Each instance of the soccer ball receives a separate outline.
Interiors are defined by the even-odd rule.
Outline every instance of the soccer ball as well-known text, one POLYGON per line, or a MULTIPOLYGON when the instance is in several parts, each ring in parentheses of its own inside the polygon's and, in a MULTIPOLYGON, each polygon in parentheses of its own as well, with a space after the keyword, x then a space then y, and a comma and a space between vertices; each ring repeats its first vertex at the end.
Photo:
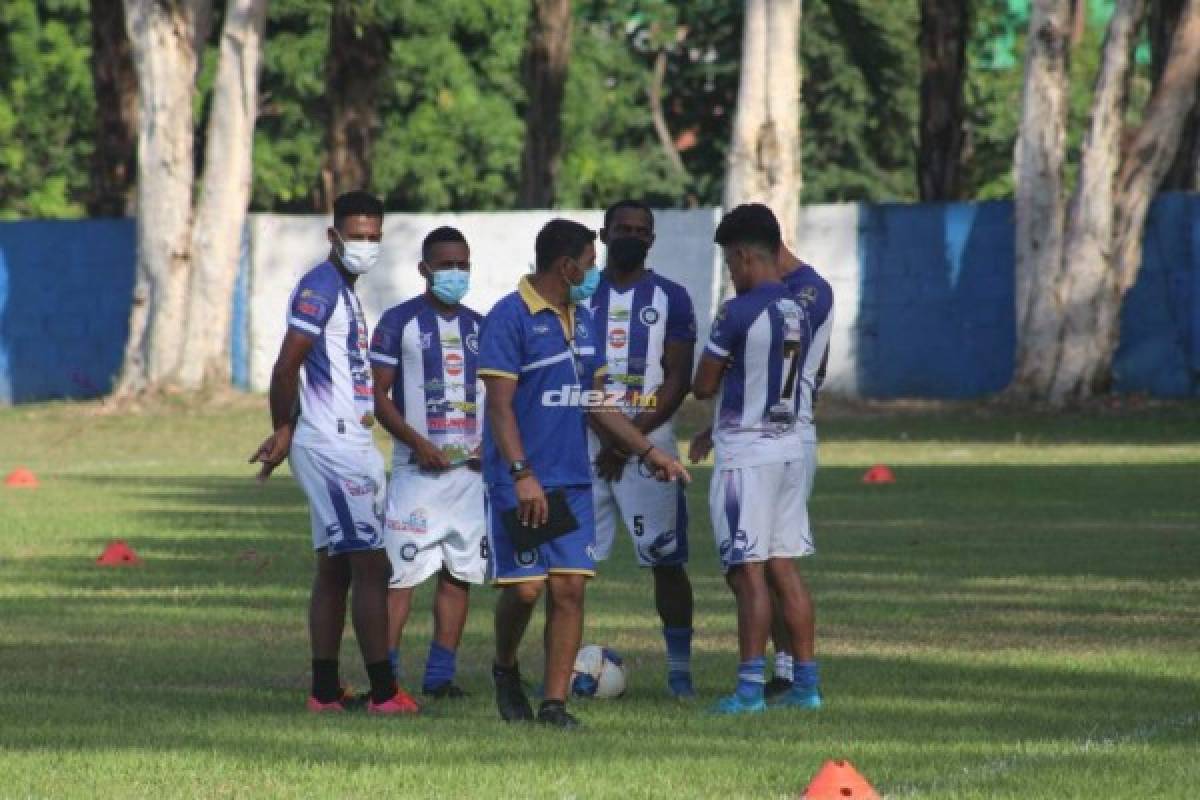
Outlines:
POLYGON ((575 661, 571 687, 572 694, 577 697, 614 698, 622 696, 626 688, 626 675, 623 661, 619 655, 611 649, 597 645, 585 645, 579 651, 575 661))

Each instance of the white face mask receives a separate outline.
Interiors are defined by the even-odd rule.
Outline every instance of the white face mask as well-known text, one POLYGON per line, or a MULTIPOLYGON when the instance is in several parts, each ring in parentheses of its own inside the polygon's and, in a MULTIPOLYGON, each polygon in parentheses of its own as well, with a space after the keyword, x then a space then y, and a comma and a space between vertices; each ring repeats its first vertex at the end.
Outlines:
POLYGON ((338 232, 338 237, 342 244, 340 258, 343 266, 350 272, 357 275, 361 275, 367 273, 378 263, 381 250, 381 243, 368 241, 345 241, 338 232))

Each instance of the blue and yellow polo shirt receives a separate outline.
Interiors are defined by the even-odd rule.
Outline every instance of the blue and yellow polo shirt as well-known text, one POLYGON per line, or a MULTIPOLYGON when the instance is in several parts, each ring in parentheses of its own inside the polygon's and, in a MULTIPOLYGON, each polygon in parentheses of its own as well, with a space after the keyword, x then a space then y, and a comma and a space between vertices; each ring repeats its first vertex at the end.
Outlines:
MULTIPOLYGON (((485 317, 480 333, 480 350, 477 375, 507 377, 517 381, 513 408, 528 464, 544 487, 590 485, 592 477, 586 437, 585 411, 580 398, 581 391, 591 390, 602 365, 591 313, 582 306, 570 305, 562 312, 539 295, 527 277, 521 280, 518 290, 502 298, 485 317)), ((512 484, 509 465, 500 452, 487 424, 483 431, 484 479, 489 484, 512 484)))

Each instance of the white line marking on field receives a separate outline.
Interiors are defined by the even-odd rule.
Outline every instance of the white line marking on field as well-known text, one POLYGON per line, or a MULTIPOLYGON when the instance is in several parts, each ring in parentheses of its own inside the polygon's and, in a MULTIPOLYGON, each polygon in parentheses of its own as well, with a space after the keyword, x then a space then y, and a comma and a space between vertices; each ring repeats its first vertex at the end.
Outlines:
MULTIPOLYGON (((1067 755, 1105 753, 1123 745, 1143 743, 1167 732, 1189 728, 1200 724, 1200 711, 1147 722, 1126 731, 1097 735, 1093 734, 1070 743, 1066 752, 1019 752, 1015 755, 994 759, 976 767, 965 767, 950 777, 937 779, 926 784, 908 784, 884 795, 887 800, 918 796, 923 793, 938 791, 996 776, 1038 762, 1054 761, 1067 755)), ((1043 745, 1048 743, 1044 740, 1039 742, 1018 742, 1017 747, 1023 749, 1033 745, 1043 745)))

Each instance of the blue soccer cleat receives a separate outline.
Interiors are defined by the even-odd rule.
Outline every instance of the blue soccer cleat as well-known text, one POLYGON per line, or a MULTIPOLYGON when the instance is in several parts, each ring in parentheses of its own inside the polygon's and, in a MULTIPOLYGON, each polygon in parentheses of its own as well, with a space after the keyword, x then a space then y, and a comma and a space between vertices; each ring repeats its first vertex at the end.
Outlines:
POLYGON ((731 715, 755 713, 760 713, 766 710, 765 700, 760 696, 752 700, 748 700, 735 693, 722 698, 710 709, 711 713, 719 715, 731 715))
POLYGON ((795 708, 811 710, 821 709, 823 702, 821 692, 816 688, 803 688, 795 685, 792 689, 774 698, 771 704, 773 708, 795 708))

